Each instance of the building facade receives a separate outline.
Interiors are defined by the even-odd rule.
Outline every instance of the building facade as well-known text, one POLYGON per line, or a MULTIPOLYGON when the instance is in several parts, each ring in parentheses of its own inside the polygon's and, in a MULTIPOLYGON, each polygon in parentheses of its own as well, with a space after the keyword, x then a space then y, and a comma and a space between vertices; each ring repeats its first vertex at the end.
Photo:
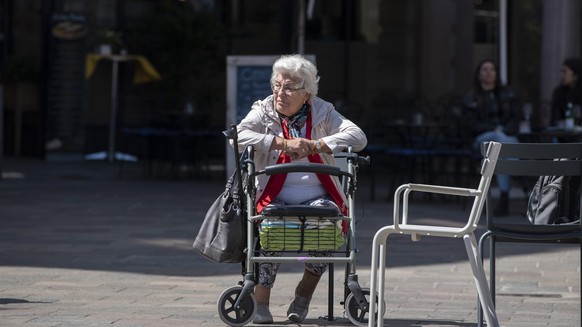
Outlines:
MULTIPOLYGON (((122 142, 124 127, 153 126, 223 129, 226 108, 226 55, 276 55, 301 52, 315 55, 321 79, 320 96, 335 103, 339 107, 352 105, 357 113, 349 112, 363 125, 381 111, 398 110, 381 104, 390 101, 413 103, 418 108, 425 105, 429 115, 436 115, 434 103, 443 103, 445 109, 459 96, 470 89, 476 63, 485 57, 500 61, 500 41, 505 39, 507 47, 507 82, 519 91, 523 102, 531 102, 536 109, 536 124, 542 127, 547 121, 546 103, 558 82, 561 63, 566 57, 580 57, 582 42, 580 21, 582 10, 579 0, 534 0, 512 1, 490 0, 286 0, 264 1, 238 0, 1 0, 0 5, 1 51, 4 125, 2 134, 5 154, 47 158, 53 153, 85 154, 106 147, 110 128, 112 71, 108 62, 99 63, 93 75, 86 79, 86 55, 99 51, 102 44, 112 44, 114 51, 145 56, 160 73, 162 80, 137 85, 131 81, 136 69, 135 62, 119 66, 118 89, 118 116, 114 128, 119 132, 117 142, 122 142), (502 21, 507 21, 506 29, 499 27, 502 21)), ((409 120, 411 112, 393 114, 409 120)))

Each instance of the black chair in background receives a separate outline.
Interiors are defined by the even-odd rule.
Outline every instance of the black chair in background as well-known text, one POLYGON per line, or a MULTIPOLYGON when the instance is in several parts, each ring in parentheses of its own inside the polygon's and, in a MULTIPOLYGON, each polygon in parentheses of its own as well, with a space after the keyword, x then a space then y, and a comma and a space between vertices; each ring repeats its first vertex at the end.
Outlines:
POLYGON ((370 180, 370 199, 375 201, 376 195, 376 180, 381 172, 392 168, 390 159, 386 153, 388 149, 392 148, 395 141, 389 133, 387 133, 386 122, 392 122, 394 113, 397 107, 397 98, 390 92, 386 91, 374 99, 367 110, 367 115, 362 126, 368 138, 368 143, 366 147, 362 152, 366 155, 374 157, 374 161, 366 168, 367 174, 370 180))
POLYGON ((389 92, 385 93, 373 100, 368 111, 364 128, 368 137, 368 144, 362 153, 375 158, 367 169, 370 180, 370 199, 375 201, 377 181, 381 181, 386 184, 388 189, 387 196, 390 201, 394 190, 405 181, 418 182, 426 182, 428 173, 427 166, 427 156, 430 155, 435 133, 438 129, 436 124, 429 119, 431 107, 429 101, 419 96, 397 96, 389 92), (380 174, 385 174, 389 177, 385 179, 380 174))
MULTIPOLYGON (((224 158, 225 154, 224 139, 220 129, 210 128, 204 123, 195 123, 192 117, 174 113, 160 113, 153 117, 149 123, 142 126, 126 126, 121 128, 120 147, 124 151, 137 157, 143 166, 143 178, 178 178, 184 175, 188 177, 210 177, 213 170, 222 170, 220 166, 224 166, 224 158)), ((121 178, 124 171, 124 163, 120 161, 118 174, 121 178)))
MULTIPOLYGON (((534 180, 541 176, 582 176, 582 143, 523 143, 517 144, 503 143, 495 170, 495 174, 501 174, 513 176, 528 176, 534 180)), ((523 219, 518 222, 507 217, 493 217, 491 206, 491 196, 489 193, 486 205, 486 218, 487 230, 479 240, 479 250, 482 261, 485 242, 489 239, 490 275, 489 281, 493 299, 495 303, 496 267, 496 243, 503 242, 531 243, 582 244, 582 226, 579 221, 573 224, 547 225, 535 225, 530 223, 524 210, 523 219)), ((482 312, 479 308, 478 315, 478 325, 482 327, 482 312)))
POLYGON ((363 127, 365 125, 366 119, 367 111, 365 106, 359 103, 346 99, 337 99, 334 104, 337 111, 342 114, 342 115, 356 124, 363 127))
MULTIPOLYGON (((482 157, 478 150, 473 148, 474 136, 470 127, 465 113, 457 98, 450 96, 443 96, 442 99, 437 99, 433 106, 434 115, 438 118, 439 123, 442 127, 440 135, 434 143, 430 156, 430 176, 434 179, 428 182, 444 185, 455 185, 466 187, 473 185, 480 175, 479 168, 482 157)), ((457 198, 451 197, 452 200, 459 201, 467 201, 457 198)))

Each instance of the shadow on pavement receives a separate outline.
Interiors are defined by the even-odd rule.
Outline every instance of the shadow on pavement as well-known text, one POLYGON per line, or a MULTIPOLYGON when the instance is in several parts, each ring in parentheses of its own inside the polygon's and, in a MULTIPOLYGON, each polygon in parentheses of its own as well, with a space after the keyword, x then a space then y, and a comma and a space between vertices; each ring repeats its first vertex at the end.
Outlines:
MULTIPOLYGON (((190 246, 208 207, 223 188, 223 181, 219 179, 148 180, 139 178, 139 172, 124 178, 118 178, 116 165, 107 163, 50 163, 34 160, 12 159, 5 161, 2 168, 5 178, 0 181, 0 265, 62 268, 113 271, 180 276, 198 276, 240 274, 241 264, 219 264, 208 261, 195 253, 190 246)), ((420 242, 412 242, 407 238, 396 235, 388 239, 388 266, 411 266, 466 261, 466 254, 461 240, 428 238, 420 242)), ((358 220, 356 241, 358 245, 358 269, 368 269, 370 262, 370 248, 375 230, 391 222, 392 208, 390 203, 381 201, 369 202, 361 200, 356 209, 358 220)), ((462 203, 440 202, 433 200, 419 205, 415 212, 422 219, 445 219, 453 223, 461 221, 470 209, 462 209, 462 203)), ((556 250, 556 247, 522 245, 503 248, 504 255, 522 254, 547 250, 556 250)), ((368 194, 363 187, 360 194, 368 194)))

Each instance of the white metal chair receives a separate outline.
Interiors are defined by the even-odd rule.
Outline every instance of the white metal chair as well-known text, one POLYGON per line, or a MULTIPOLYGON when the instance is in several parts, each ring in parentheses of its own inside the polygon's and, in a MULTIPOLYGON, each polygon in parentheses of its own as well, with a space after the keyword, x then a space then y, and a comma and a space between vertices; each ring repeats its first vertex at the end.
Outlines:
POLYGON ((474 231, 477 227, 486 199, 497 160, 501 147, 500 143, 490 142, 482 163, 481 172, 481 178, 477 189, 420 184, 403 184, 395 191, 394 200, 394 225, 385 226, 378 230, 373 240, 371 267, 370 299, 379 299, 370 301, 370 313, 379 312, 379 315, 370 314, 368 327, 373 327, 377 322, 377 327, 383 326, 385 279, 386 251, 386 242, 389 234, 403 234, 410 235, 413 241, 418 241, 423 236, 431 236, 463 239, 473 274, 479 298, 485 314, 485 318, 488 326, 498 327, 499 325, 493 302, 489 291, 485 273, 478 252, 474 231), (408 222, 409 214, 409 196, 411 192, 419 192, 469 197, 474 197, 473 205, 466 224, 461 227, 454 227, 412 224, 408 222))

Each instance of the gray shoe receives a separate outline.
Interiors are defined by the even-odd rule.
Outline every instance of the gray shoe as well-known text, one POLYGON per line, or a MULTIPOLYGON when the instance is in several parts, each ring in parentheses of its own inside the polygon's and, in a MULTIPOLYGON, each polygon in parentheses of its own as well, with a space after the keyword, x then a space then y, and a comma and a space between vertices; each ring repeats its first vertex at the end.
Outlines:
POLYGON ((308 313, 309 309, 310 299, 297 295, 296 295, 294 300, 291 304, 287 312, 288 318, 290 321, 297 322, 302 322, 306 317, 308 313))
POLYGON ((257 307, 257 311, 254 318, 253 323, 256 324, 269 324, 273 323, 273 317, 271 313, 270 314, 269 306, 265 304, 258 304, 257 307))

